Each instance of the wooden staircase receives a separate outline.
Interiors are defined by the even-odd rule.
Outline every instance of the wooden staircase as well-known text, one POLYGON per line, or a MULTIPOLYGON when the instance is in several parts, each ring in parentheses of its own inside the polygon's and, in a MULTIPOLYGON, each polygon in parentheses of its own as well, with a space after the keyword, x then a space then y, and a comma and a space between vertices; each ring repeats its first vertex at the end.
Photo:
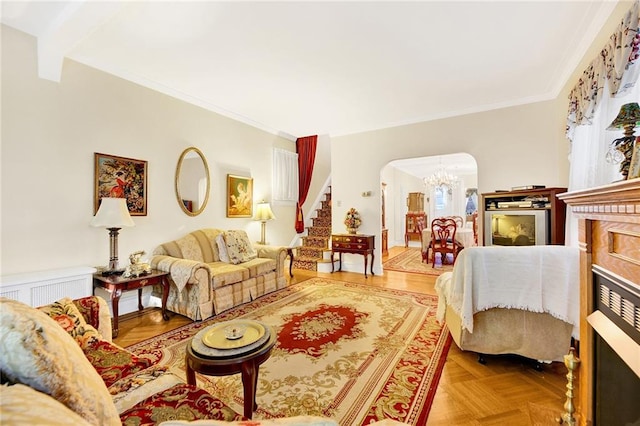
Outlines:
POLYGON ((296 252, 293 264, 293 269, 298 269, 314 271, 318 271, 318 263, 331 263, 329 242, 331 237, 331 193, 329 187, 329 192, 325 194, 325 200, 321 201, 322 205, 321 208, 316 210, 316 217, 312 219, 312 226, 307 227, 307 235, 301 237, 302 245, 295 248, 296 252))

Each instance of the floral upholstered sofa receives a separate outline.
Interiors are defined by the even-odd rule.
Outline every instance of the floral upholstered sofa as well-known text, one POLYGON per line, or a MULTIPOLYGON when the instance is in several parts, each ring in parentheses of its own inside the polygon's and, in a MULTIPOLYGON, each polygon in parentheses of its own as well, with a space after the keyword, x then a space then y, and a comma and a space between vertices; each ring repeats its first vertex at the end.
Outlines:
MULTIPOLYGON (((224 231, 219 229, 209 228, 194 231, 179 239, 162 244, 154 250, 151 262, 153 268, 170 273, 171 284, 167 304, 167 309, 195 320, 203 320, 236 306, 286 286, 287 282, 284 263, 287 256, 287 249, 283 247, 260 245, 251 243, 245 231, 239 230, 224 231)), ((161 295, 161 287, 153 289, 156 296, 161 295)))
MULTIPOLYGON (((337 426, 336 422, 327 418, 311 416, 300 416, 268 420, 249 421, 203 389, 186 384, 177 376, 162 367, 154 366, 151 357, 138 356, 110 342, 111 326, 109 310, 104 299, 93 296, 75 300, 66 298, 37 309, 0 296, 0 424, 4 426, 22 425, 75 426, 100 425, 153 425, 172 426, 176 425, 233 426, 337 426)), ((378 426, 394 426, 403 424, 389 420, 373 423, 378 426)))
POLYGON ((111 326, 109 310, 104 299, 94 296, 73 301, 67 298, 37 309, 7 298, 0 298, 0 371, 2 382, 0 389, 0 425, 18 424, 129 425, 144 425, 157 424, 165 420, 181 419, 185 420, 206 419, 230 421, 245 418, 205 391, 187 384, 164 368, 154 366, 150 358, 136 355, 110 342, 111 326))

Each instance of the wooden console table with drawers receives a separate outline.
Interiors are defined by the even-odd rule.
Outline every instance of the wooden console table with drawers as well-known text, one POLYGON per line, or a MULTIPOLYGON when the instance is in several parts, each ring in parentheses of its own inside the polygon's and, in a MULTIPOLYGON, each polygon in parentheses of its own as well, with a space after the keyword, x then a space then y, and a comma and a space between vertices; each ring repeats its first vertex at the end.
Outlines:
POLYGON ((368 255, 371 254, 371 275, 374 275, 373 268, 374 260, 375 236, 373 235, 355 234, 332 234, 332 249, 331 253, 332 267, 332 273, 334 270, 334 266, 333 262, 334 258, 334 253, 339 253, 339 258, 340 264, 339 271, 341 271, 342 265, 342 253, 359 254, 364 255, 364 273, 366 278, 367 276, 368 255))
POLYGON ((122 292, 133 290, 138 290, 138 309, 143 310, 142 299, 142 287, 161 284, 163 289, 162 300, 162 315, 164 320, 169 320, 169 316, 166 308, 170 285, 168 277, 169 273, 157 270, 153 270, 149 274, 126 278, 121 275, 110 275, 104 276, 98 272, 93 275, 94 284, 94 288, 99 287, 107 291, 110 295, 112 305, 113 317, 113 325, 112 338, 117 337, 119 332, 118 322, 119 310, 119 302, 122 292))

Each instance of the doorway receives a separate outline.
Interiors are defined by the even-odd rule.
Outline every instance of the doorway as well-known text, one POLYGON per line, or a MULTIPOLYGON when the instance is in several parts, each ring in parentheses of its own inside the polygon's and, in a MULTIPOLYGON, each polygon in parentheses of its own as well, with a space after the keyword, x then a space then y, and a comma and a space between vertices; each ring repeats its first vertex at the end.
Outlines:
MULTIPOLYGON (((473 213, 468 213, 473 204, 477 210, 478 202, 478 177, 477 163, 472 155, 465 153, 457 153, 438 156, 430 156, 393 160, 381 169, 381 182, 385 182, 385 201, 384 212, 386 233, 389 247, 400 245, 404 246, 406 217, 408 207, 407 200, 410 193, 420 192, 424 194, 424 211, 427 217, 427 226, 434 217, 456 215, 467 219, 473 213), (439 185, 435 186, 428 183, 433 176, 443 172, 457 179, 457 184, 450 188, 439 185)), ((410 246, 420 246, 420 241, 409 241, 410 246)), ((448 177, 441 176, 445 181, 448 177)))

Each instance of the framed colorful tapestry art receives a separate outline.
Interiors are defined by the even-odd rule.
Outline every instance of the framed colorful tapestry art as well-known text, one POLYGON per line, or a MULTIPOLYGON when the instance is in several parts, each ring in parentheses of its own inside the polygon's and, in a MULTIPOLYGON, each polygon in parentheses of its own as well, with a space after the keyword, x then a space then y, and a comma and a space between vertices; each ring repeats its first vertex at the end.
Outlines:
POLYGON ((94 164, 95 168, 94 179, 94 215, 99 207, 101 199, 106 197, 117 198, 126 198, 130 215, 135 216, 147 216, 147 161, 133 159, 98 153, 94 153, 94 164))

